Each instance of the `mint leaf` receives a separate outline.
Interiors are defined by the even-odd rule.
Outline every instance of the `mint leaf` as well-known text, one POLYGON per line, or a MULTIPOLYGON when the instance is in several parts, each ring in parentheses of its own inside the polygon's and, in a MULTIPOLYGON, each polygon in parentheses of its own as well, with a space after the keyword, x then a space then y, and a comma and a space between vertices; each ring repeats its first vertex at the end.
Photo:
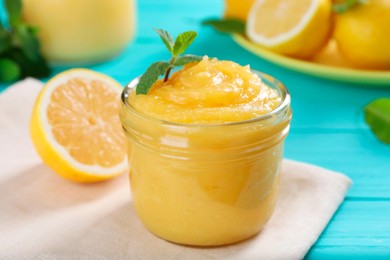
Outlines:
POLYGON ((173 56, 176 57, 184 52, 194 40, 196 38, 197 34, 195 31, 189 31, 179 34, 175 41, 173 49, 173 56))
POLYGON ((234 33, 245 34, 246 30, 246 25, 244 21, 238 19, 230 18, 226 18, 224 19, 207 19, 202 22, 202 25, 208 25, 212 27, 216 30, 225 33, 234 33))
POLYGON ((19 78, 21 72, 19 67, 17 63, 9 59, 0 59, 0 82, 8 82, 13 81, 19 78))
POLYGON ((9 24, 12 26, 13 26, 21 22, 22 7, 22 3, 21 0, 5 0, 5 5, 8 15, 9 24))
POLYGON ((189 55, 178 56, 180 57, 176 58, 173 64, 173 65, 177 66, 181 66, 191 62, 197 62, 202 60, 204 58, 201 56, 193 55, 187 54, 189 55))
POLYGON ((161 62, 156 62, 151 65, 141 77, 139 82, 136 88, 136 94, 144 94, 146 95, 154 83, 157 81, 158 77, 164 75, 172 65, 170 63, 163 61, 159 61, 161 62))
POLYGON ((173 40, 172 36, 166 31, 162 29, 154 29, 160 36, 163 42, 171 53, 173 52, 174 41, 173 40))
POLYGON ((390 144, 390 98, 382 98, 374 100, 370 103, 364 108, 365 116, 365 121, 370 127, 372 131, 376 136, 379 140, 387 144, 390 144))

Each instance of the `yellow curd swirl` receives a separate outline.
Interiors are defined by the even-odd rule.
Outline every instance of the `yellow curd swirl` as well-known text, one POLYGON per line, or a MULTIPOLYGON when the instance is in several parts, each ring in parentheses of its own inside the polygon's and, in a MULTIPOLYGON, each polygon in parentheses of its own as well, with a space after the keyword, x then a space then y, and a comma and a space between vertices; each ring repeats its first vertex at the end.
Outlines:
POLYGON ((257 117, 268 113, 275 109, 280 103, 281 98, 275 90, 264 84, 257 74, 253 73, 250 69, 249 65, 243 66, 231 61, 220 61, 216 59, 210 59, 205 56, 202 61, 188 64, 181 70, 174 73, 166 83, 161 79, 156 82, 147 95, 141 95, 131 94, 128 101, 138 111, 163 120, 182 123, 215 124, 240 121, 257 117))

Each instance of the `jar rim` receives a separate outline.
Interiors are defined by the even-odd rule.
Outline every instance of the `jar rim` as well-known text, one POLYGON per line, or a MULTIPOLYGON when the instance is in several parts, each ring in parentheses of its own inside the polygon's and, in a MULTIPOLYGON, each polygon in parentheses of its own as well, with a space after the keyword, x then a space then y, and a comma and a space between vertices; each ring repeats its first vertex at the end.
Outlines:
POLYGON ((244 120, 224 123, 207 124, 193 123, 183 123, 170 121, 157 118, 147 114, 141 112, 134 108, 128 101, 128 97, 131 92, 135 89, 141 77, 141 76, 134 79, 128 83, 122 92, 121 97, 122 105, 129 109, 139 117, 141 117, 146 120, 168 126, 177 127, 193 128, 202 127, 212 127, 229 126, 233 126, 249 124, 265 120, 270 118, 281 113, 287 109, 290 105, 291 101, 290 92, 283 83, 274 77, 262 72, 252 69, 251 71, 257 74, 263 82, 266 81, 265 83, 269 86, 277 90, 281 96, 282 99, 279 105, 273 110, 265 114, 252 118, 244 120))

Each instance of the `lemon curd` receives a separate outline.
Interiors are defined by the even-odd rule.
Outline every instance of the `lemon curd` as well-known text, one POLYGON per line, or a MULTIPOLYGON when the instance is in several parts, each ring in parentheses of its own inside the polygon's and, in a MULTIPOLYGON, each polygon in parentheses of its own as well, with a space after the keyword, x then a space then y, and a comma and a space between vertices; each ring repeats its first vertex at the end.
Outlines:
POLYGON ((136 95, 134 89, 138 83, 138 79, 131 82, 123 92, 121 119, 129 145, 130 180, 134 207, 143 224, 154 234, 169 241, 187 245, 212 246, 233 243, 253 236, 262 229, 272 214, 277 197, 284 140, 288 132, 291 115, 289 94, 283 84, 270 76, 250 70, 249 66, 243 67, 231 61, 220 61, 205 57, 202 61, 186 65, 183 69, 173 74, 167 82, 157 81, 147 95, 136 95))
POLYGON ((137 110, 141 112, 163 120, 184 123, 212 124, 241 121, 253 118, 267 113, 275 109, 280 103, 281 98, 275 90, 270 88, 261 81, 257 75, 251 72, 249 66, 243 67, 236 63, 229 61, 220 61, 204 57, 202 61, 198 63, 193 63, 186 65, 184 69, 179 71, 172 76, 169 81, 164 83, 162 80, 157 81, 147 95, 136 95, 132 93, 129 98, 129 103, 137 110))

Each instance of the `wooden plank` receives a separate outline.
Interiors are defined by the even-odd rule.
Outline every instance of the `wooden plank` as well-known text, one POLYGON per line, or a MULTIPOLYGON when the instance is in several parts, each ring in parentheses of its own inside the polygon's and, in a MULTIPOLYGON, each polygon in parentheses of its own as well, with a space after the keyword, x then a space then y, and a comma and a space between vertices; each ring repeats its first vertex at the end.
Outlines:
POLYGON ((349 200, 347 199, 335 215, 332 220, 315 245, 307 255, 307 259, 332 259, 332 257, 343 258, 354 257, 350 259, 390 259, 390 200, 384 201, 368 201, 349 200))
POLYGON ((386 146, 375 139, 368 130, 337 133, 337 131, 329 131, 323 130, 318 133, 307 131, 302 132, 298 130, 293 129, 286 140, 285 149, 285 157, 318 165, 332 170, 341 172, 347 175, 354 181, 348 195, 350 197, 373 198, 390 198, 390 146, 386 146))

